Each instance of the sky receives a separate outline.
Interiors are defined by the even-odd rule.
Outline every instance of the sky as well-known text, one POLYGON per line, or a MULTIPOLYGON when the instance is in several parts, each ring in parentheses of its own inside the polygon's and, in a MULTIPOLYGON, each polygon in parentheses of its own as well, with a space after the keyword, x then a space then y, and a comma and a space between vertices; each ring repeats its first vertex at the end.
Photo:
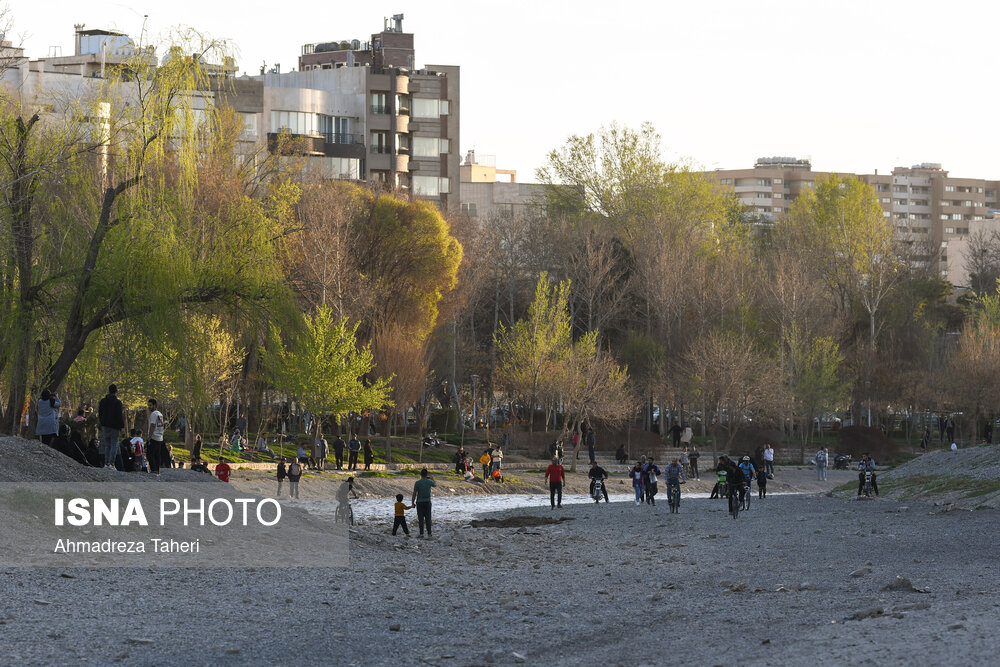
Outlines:
POLYGON ((794 0, 635 1, 543 0, 482 3, 465 0, 401 0, 358 3, 330 2, 294 3, 218 0, 130 1, 8 0, 14 41, 24 45, 30 58, 44 57, 54 45, 68 56, 73 50, 73 24, 117 29, 139 38, 145 20, 147 40, 155 43, 180 24, 234 44, 240 70, 255 75, 263 61, 287 71, 295 67, 302 44, 355 38, 364 41, 383 28, 383 17, 404 13, 403 31, 415 33, 416 65, 461 65, 461 150, 496 156, 498 167, 518 170, 518 181, 531 181, 548 154, 573 134, 588 134, 612 122, 634 127, 649 120, 662 137, 664 157, 703 169, 748 169, 759 156, 809 157, 816 171, 881 172, 922 162, 939 162, 955 177, 1000 179, 1000 137, 995 121, 1000 91, 995 74, 997 49, 992 33, 1000 18, 1000 3, 959 0, 944 2, 881 0, 821 2, 794 0))

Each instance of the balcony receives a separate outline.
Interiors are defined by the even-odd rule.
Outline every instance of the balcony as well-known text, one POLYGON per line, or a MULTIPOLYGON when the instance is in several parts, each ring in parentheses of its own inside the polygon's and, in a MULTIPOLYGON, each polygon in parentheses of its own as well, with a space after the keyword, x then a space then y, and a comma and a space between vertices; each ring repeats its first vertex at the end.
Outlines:
POLYGON ((389 145, 384 145, 374 144, 369 147, 369 153, 377 155, 390 155, 394 153, 393 148, 389 145))
POLYGON ((324 132, 322 134, 327 144, 348 145, 363 143, 363 135, 359 134, 340 133, 332 132, 324 132))
POLYGON ((387 115, 392 113, 392 107, 387 104, 383 105, 371 105, 371 113, 375 115, 387 115))

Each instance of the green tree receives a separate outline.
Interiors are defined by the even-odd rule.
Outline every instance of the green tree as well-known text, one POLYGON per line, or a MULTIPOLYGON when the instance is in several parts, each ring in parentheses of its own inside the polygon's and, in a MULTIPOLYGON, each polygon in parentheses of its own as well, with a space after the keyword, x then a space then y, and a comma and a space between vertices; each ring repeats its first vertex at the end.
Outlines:
POLYGON ((268 354, 268 365, 275 386, 295 397, 316 416, 317 434, 321 426, 321 415, 328 413, 338 419, 349 412, 358 412, 393 405, 390 397, 392 377, 367 379, 375 367, 374 357, 369 345, 358 347, 356 339, 357 325, 349 326, 346 319, 335 320, 329 306, 319 306, 314 316, 303 315, 304 329, 285 345, 276 326, 272 330, 271 350, 268 354))
POLYGON ((837 408, 848 396, 848 384, 841 378, 841 367, 843 363, 843 357, 840 353, 838 344, 828 337, 810 337, 801 335, 797 330, 793 329, 790 342, 792 364, 792 393, 798 408, 803 462, 814 416, 822 417, 824 411, 837 408))
POLYGON ((571 326, 568 309, 570 284, 567 280, 554 285, 550 281, 547 273, 543 272, 537 282, 534 297, 525 318, 517 321, 512 327, 501 326, 496 337, 499 361, 498 376, 501 385, 509 391, 527 401, 530 414, 528 431, 533 432, 534 411, 542 395, 553 396, 555 392, 554 373, 571 349, 572 345, 571 326))

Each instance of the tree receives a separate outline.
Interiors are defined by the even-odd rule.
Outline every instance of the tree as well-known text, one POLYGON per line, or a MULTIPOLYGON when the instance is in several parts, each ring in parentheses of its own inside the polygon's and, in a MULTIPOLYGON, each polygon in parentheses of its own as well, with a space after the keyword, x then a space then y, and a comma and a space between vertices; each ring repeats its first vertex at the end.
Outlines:
MULTIPOLYGON (((68 156, 49 171, 35 172, 36 182, 21 178, 13 170, 12 204, 23 207, 30 200, 16 190, 28 186, 46 202, 44 218, 35 215, 41 208, 33 205, 31 215, 19 219, 16 236, 44 241, 22 246, 32 271, 18 270, 14 279, 5 278, 3 303, 13 303, 9 289, 26 295, 32 319, 4 341, 13 350, 33 338, 29 326, 32 321, 43 321, 49 338, 44 359, 36 358, 35 387, 58 389, 94 334, 107 327, 129 322, 151 337, 180 332, 180 314, 209 307, 229 308, 251 319, 268 319, 267 310, 285 296, 280 267, 276 262, 297 187, 275 182, 263 200, 242 193, 229 199, 226 206, 210 211, 199 209, 198 184, 199 165, 209 150, 212 123, 201 123, 192 106, 196 100, 206 100, 209 87, 205 57, 220 50, 218 44, 194 38, 172 49, 161 65, 146 56, 144 48, 120 66, 111 68, 91 102, 65 111, 62 121, 52 114, 50 125, 62 122, 90 133, 86 140, 69 142, 68 156)), ((9 430, 17 429, 28 384, 28 371, 20 360, 7 364, 12 394, 2 425, 9 430)), ((0 160, 17 165, 19 150, 30 153, 32 143, 45 141, 35 124, 21 122, 20 141, 0 147, 0 160)))
POLYGON ((391 404, 396 406, 397 410, 388 410, 388 420, 386 434, 386 461, 391 463, 391 437, 393 424, 396 416, 401 410, 405 431, 406 413, 421 397, 426 387, 429 374, 427 358, 427 342, 416 339, 398 325, 390 325, 384 329, 376 332, 373 345, 374 357, 382 374, 394 377, 390 395, 391 404))
POLYGON ((528 401, 529 417, 529 431, 533 431, 535 408, 541 395, 554 393, 553 372, 571 349, 572 340, 568 309, 570 284, 567 280, 552 286, 547 273, 543 272, 537 282, 534 299, 525 318, 517 321, 510 327, 501 326, 496 337, 499 359, 498 376, 501 384, 513 393, 528 401))
POLYGON ((755 345, 732 334, 714 330, 705 337, 694 341, 685 358, 685 367, 694 392, 701 398, 705 407, 704 420, 709 421, 714 413, 713 444, 724 429, 728 431, 725 448, 729 449, 738 431, 746 421, 772 417, 778 413, 784 401, 785 388, 772 360, 755 345))
MULTIPOLYGON (((609 422, 619 421, 633 412, 634 402, 627 387, 628 379, 627 369, 619 366, 610 354, 598 347, 599 331, 591 331, 572 344, 564 358, 553 370, 556 386, 565 411, 564 434, 580 430, 584 422, 594 420, 609 422)), ((576 471, 577 455, 584 439, 580 438, 575 445, 571 459, 571 471, 576 471)))
POLYGON ((799 409, 802 456, 804 460, 813 418, 819 416, 822 422, 822 413, 826 410, 837 407, 848 395, 848 386, 841 377, 841 366, 844 361, 837 344, 831 338, 803 336, 793 329, 790 340, 793 362, 791 390, 799 409))
POLYGON ((326 413, 339 418, 349 412, 357 412, 391 406, 391 377, 381 377, 371 380, 365 380, 375 367, 374 357, 370 346, 358 347, 356 341, 357 325, 348 326, 346 318, 335 322, 330 306, 319 306, 314 316, 303 315, 304 330, 286 345, 276 327, 272 328, 271 350, 268 354, 268 365, 275 386, 295 397, 316 416, 317 434, 322 422, 320 416, 326 413))
POLYGON ((993 293, 979 297, 977 310, 967 321, 960 334, 957 347, 948 364, 946 375, 946 386, 953 404, 966 413, 971 413, 974 437, 978 439, 980 419, 984 414, 991 419, 1000 409, 1000 288, 993 293))

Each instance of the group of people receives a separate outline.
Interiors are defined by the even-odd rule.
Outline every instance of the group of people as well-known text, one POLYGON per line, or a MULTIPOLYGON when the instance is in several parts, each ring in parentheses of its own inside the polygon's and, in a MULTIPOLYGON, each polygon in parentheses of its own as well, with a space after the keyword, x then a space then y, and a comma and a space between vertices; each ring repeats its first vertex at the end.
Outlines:
POLYGON ((766 466, 759 468, 755 467, 749 454, 747 452, 741 459, 737 460, 725 455, 720 456, 716 467, 717 481, 709 497, 716 498, 723 496, 730 498, 737 498, 742 503, 750 489, 753 481, 757 481, 758 491, 758 497, 762 499, 766 498, 768 475, 766 466))
MULTIPOLYGON (((347 470, 351 471, 358 470, 359 456, 363 450, 364 471, 370 470, 370 466, 374 463, 375 454, 370 439, 366 439, 363 445, 356 434, 352 434, 349 441, 345 442, 339 434, 332 444, 335 466, 335 470, 344 470, 346 452, 347 456, 347 470)), ((306 450, 304 445, 300 444, 297 450, 296 458, 306 469, 319 470, 325 470, 331 446, 321 433, 312 446, 310 451, 306 450)))

